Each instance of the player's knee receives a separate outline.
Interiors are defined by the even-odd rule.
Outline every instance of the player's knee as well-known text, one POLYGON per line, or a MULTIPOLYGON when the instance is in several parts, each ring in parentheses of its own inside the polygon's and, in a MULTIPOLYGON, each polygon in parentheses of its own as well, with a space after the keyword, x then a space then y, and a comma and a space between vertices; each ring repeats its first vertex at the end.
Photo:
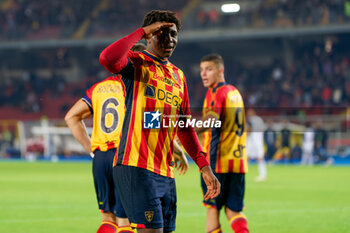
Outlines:
POLYGON ((229 220, 234 217, 243 213, 235 211, 234 211, 226 207, 225 209, 225 213, 227 217, 228 220, 229 218, 229 220))

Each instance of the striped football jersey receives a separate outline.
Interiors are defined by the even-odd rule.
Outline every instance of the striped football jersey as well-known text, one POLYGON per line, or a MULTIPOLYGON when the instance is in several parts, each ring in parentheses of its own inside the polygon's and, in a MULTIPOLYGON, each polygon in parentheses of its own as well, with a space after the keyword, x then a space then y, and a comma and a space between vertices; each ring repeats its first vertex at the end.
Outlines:
POLYGON ((119 164, 138 167, 146 169, 160 175, 174 178, 173 168, 174 164, 173 151, 173 141, 178 129, 178 125, 179 115, 189 116, 190 112, 187 88, 184 73, 170 62, 159 58, 147 51, 137 53, 128 53, 129 62, 120 72, 126 91, 125 106, 126 104, 126 112, 119 151, 114 165, 119 164))
POLYGON ((242 98, 238 90, 233 86, 222 82, 215 87, 208 90, 203 105, 203 117, 210 116, 214 116, 219 120, 221 120, 221 128, 213 128, 203 133, 203 142, 204 150, 207 152, 212 169, 217 173, 246 173, 248 169, 246 151, 246 142, 245 119, 244 106, 242 98))
POLYGON ((125 113, 125 89, 120 79, 120 76, 116 77, 110 77, 94 85, 88 90, 86 91, 86 95, 81 99, 88 104, 93 114, 93 131, 91 137, 91 151, 98 149, 102 151, 106 151, 113 148, 117 148, 119 145, 122 129, 125 113))

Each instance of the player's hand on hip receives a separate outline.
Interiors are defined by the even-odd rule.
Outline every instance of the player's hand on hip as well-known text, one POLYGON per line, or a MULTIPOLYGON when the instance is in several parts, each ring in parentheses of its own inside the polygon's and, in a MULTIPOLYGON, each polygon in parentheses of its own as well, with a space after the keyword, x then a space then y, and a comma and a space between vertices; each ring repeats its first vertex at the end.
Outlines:
POLYGON ((156 22, 152 24, 147 26, 143 27, 143 29, 145 32, 144 38, 146 39, 150 39, 150 38, 155 35, 159 35, 163 32, 162 31, 161 29, 167 27, 171 27, 175 24, 172 23, 164 22, 156 22))
POLYGON ((204 166, 201 170, 203 179, 207 187, 207 192, 204 197, 205 200, 212 199, 216 197, 220 194, 220 190, 221 184, 213 173, 210 167, 211 166, 204 166))

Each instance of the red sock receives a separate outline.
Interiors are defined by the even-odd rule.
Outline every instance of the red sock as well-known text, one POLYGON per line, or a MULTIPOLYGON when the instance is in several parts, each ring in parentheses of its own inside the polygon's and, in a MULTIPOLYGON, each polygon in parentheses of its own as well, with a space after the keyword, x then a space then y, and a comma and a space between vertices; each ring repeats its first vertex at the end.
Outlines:
POLYGON ((117 232, 117 228, 118 228, 116 223, 115 222, 107 221, 103 221, 101 225, 97 231, 97 233, 115 233, 117 232))
POLYGON ((135 229, 132 229, 130 225, 126 226, 119 226, 118 229, 118 233, 135 233, 135 229))
POLYGON ((208 232, 209 233, 222 233, 221 226, 219 226, 219 227, 215 229, 208 232))
POLYGON ((239 215, 232 217, 230 221, 231 227, 234 231, 236 233, 249 233, 247 221, 246 216, 242 214, 239 214, 239 215))

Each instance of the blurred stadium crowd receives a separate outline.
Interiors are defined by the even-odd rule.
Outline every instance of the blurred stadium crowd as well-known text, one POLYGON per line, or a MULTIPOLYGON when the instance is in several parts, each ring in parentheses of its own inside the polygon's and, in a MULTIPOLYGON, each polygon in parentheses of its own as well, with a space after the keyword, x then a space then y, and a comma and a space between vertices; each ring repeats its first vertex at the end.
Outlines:
POLYGON ((41 0, 5 0, 0 5, 0 25, 1 39, 36 39, 51 38, 84 37, 113 35, 116 31, 120 33, 129 30, 142 22, 144 13, 152 9, 173 9, 173 11, 180 11, 185 5, 187 1, 181 0, 176 1, 134 0, 127 1, 117 0, 78 1, 60 0, 45 1, 41 0))
POLYGON ((311 25, 343 24, 350 21, 350 2, 343 0, 328 0, 322 1, 312 0, 308 1, 296 0, 269 0, 263 1, 257 0, 241 1, 242 10, 236 14, 222 14, 217 4, 222 0, 194 1, 193 5, 184 0, 170 1, 142 0, 132 0, 128 1, 116 0, 79 1, 59 0, 46 1, 40 0, 3 0, 0 5, 0 39, 22 39, 67 38, 71 37, 76 38, 110 36, 120 33, 124 34, 134 28, 141 23, 144 13, 152 9, 171 9, 183 18, 190 18, 183 27, 188 29, 228 27, 239 28, 293 27, 311 25))
POLYGON ((222 15, 217 9, 204 5, 198 8, 197 19, 197 26, 208 27, 226 27, 247 28, 251 27, 255 28, 274 27, 292 27, 310 25, 317 25, 340 24, 350 21, 350 3, 346 1, 336 0, 328 0, 322 1, 312 0, 308 1, 296 0, 268 0, 266 1, 257 1, 252 5, 244 5, 242 1, 242 8, 246 7, 244 11, 239 14, 222 15))
MULTIPOLYGON (((183 43, 180 32, 179 44, 171 60, 184 70, 188 82, 191 106, 197 108, 201 107, 205 92, 199 76, 199 60, 205 53, 218 52, 224 57, 227 74, 227 81, 238 87, 244 97, 246 106, 272 109, 277 114, 280 109, 297 108, 311 108, 330 109, 336 107, 344 109, 350 104, 350 37, 348 28, 334 33, 326 29, 338 26, 350 26, 350 1, 344 0, 309 1, 293 0, 260 0, 238 1, 241 5, 241 10, 234 14, 223 14, 220 10, 220 0, 192 1, 179 0, 175 1, 137 0, 124 1, 120 0, 77 1, 59 0, 5 0, 0 2, 0 56, 2 60, 0 78, 0 119, 10 119, 35 120, 45 115, 52 119, 62 118, 70 106, 94 83, 105 78, 109 75, 98 63, 99 53, 107 43, 91 46, 83 41, 93 38, 117 38, 121 35, 125 35, 140 26, 144 13, 152 9, 170 9, 178 14, 183 21, 183 32, 202 31, 210 31, 215 29, 234 30, 239 34, 240 30, 295 29, 311 26, 323 28, 319 33, 291 36, 283 32, 276 38, 254 38, 254 35, 247 39, 221 40, 219 35, 211 40, 198 42, 188 41, 183 43), (50 39, 61 41, 78 39, 82 41, 81 45, 49 46, 39 45, 50 39), (16 48, 6 45, 14 41, 24 42, 24 47, 16 48), (244 45, 248 47, 252 44, 257 47, 248 53, 238 49, 244 45), (33 41, 40 42, 31 47, 33 41)), ((0 141, 14 141, 14 128, 2 127, 0 129, 0 141)))
MULTIPOLYGON (((266 55, 271 61, 266 64, 254 63, 246 63, 239 60, 230 58, 230 53, 223 54, 227 61, 227 80, 237 86, 243 94, 247 107, 286 108, 331 107, 346 107, 350 100, 350 59, 349 55, 350 47, 347 43, 348 38, 339 36, 329 52, 324 43, 312 42, 307 44, 303 44, 294 51, 297 57, 289 61, 282 58, 266 55)), ((22 114, 31 113, 43 113, 55 118, 61 118, 74 101, 84 95, 84 91, 97 81, 106 78, 109 74, 101 68, 97 60, 99 49, 88 52, 70 51, 66 47, 44 51, 36 51, 17 54, 3 63, 3 68, 9 72, 9 78, 4 78, 0 87, 0 105, 3 111, 11 112, 8 107, 12 107, 17 111, 21 108, 22 114), (23 61, 23 63, 13 64, 17 61, 23 61), (78 60, 81 65, 76 65, 78 60)), ((193 56, 187 54, 186 50, 197 51, 188 45, 184 46, 176 52, 176 62, 185 72, 189 84, 192 107, 200 107, 204 97, 205 90, 199 77, 198 65, 200 58, 195 51, 193 56), (191 90, 201 90, 195 92, 191 90)))

